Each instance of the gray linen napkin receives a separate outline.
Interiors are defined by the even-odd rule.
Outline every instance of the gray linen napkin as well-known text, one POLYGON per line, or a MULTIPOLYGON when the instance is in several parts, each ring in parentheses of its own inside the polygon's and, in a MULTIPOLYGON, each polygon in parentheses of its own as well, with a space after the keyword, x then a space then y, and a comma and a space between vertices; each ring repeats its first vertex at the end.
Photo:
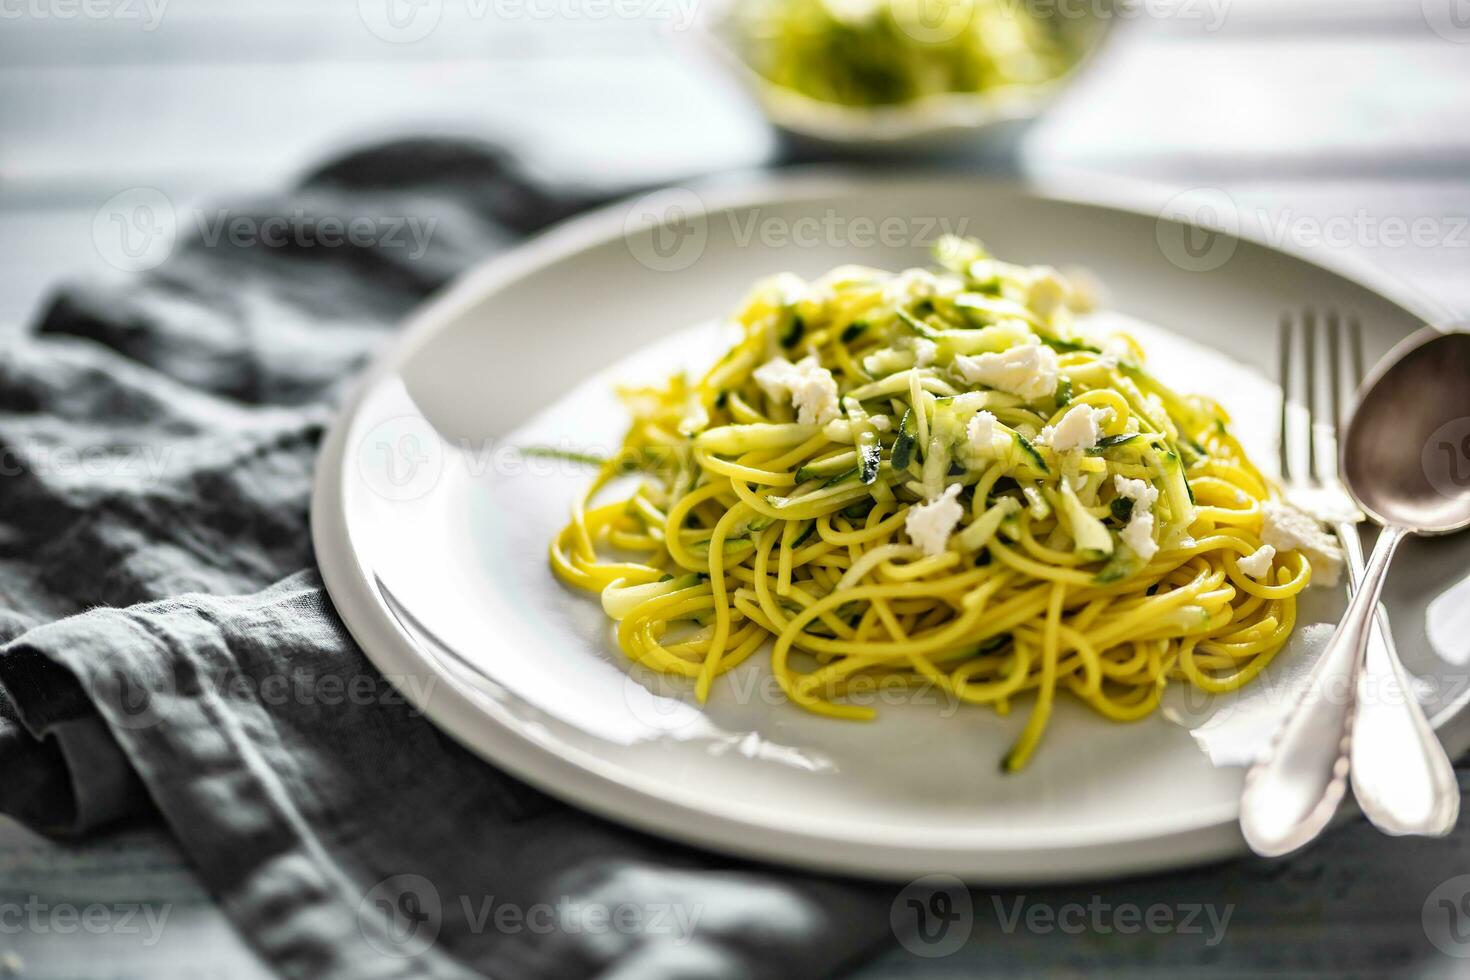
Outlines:
POLYGON ((496 149, 464 142, 411 140, 368 149, 321 170, 289 195, 215 213, 159 269, 118 285, 74 287, 56 296, 34 333, 0 353, 0 703, 0 809, 52 834, 84 834, 131 816, 162 817, 245 938, 280 972, 293 977, 459 976, 482 972, 498 977, 808 977, 831 973, 888 938, 889 890, 758 867, 652 840, 558 803, 476 759, 417 715, 365 659, 341 627, 314 571, 306 512, 316 446, 338 395, 407 309, 470 263, 589 203, 588 195, 542 185, 496 149), (250 239, 206 233, 226 217, 260 230, 271 216, 289 219, 290 234, 250 239), (387 229, 410 219, 431 230, 421 254, 387 229), (372 243, 343 241, 342 226, 359 217, 380 233, 372 243))

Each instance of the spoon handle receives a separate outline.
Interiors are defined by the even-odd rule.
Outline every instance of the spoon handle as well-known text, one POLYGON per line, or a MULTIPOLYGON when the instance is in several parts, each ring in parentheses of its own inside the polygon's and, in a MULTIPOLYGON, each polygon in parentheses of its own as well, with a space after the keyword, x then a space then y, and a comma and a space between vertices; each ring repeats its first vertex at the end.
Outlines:
MULTIPOLYGON (((1460 803, 1460 792, 1453 766, 1418 703, 1394 647, 1385 612, 1378 608, 1358 684, 1357 707, 1352 727, 1350 772, 1354 793, 1363 812, 1374 825, 1389 835, 1445 836, 1456 824, 1460 803)), ((1362 545, 1355 525, 1347 525, 1338 529, 1355 585, 1362 569, 1362 545)))
POLYGON ((1268 857, 1286 854, 1313 840, 1330 821, 1346 791, 1352 726, 1360 668, 1391 559, 1407 531, 1397 527, 1385 527, 1342 619, 1322 653, 1306 685, 1298 693, 1268 751, 1248 772, 1241 801, 1241 830, 1254 852, 1268 857))

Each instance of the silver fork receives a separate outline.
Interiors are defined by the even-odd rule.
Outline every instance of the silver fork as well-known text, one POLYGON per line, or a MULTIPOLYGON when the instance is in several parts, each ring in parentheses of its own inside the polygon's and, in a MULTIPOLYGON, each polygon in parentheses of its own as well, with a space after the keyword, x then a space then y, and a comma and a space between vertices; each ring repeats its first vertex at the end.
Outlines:
MULTIPOLYGON (((1248 773, 1241 808, 1241 828, 1254 851, 1269 856, 1285 854, 1313 840, 1331 820, 1351 780, 1359 804, 1370 820, 1385 833, 1441 835, 1453 828, 1458 811, 1458 785, 1448 758, 1420 709, 1393 646, 1386 614, 1380 607, 1365 658, 1323 658, 1292 706, 1266 755, 1248 773)), ((1278 336, 1282 395, 1279 463, 1288 502, 1331 524, 1345 552, 1349 584, 1354 587, 1364 565, 1358 524, 1363 519, 1340 479, 1337 441, 1349 399, 1364 379, 1362 332, 1358 319, 1307 312, 1283 315, 1278 336)))

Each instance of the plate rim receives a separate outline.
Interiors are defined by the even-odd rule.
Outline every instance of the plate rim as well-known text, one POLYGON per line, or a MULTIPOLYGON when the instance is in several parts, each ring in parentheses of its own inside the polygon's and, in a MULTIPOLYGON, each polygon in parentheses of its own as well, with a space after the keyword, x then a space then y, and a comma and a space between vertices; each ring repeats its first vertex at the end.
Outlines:
MULTIPOLYGON (((1150 830, 1101 841, 1095 832, 1085 841, 1052 838, 1031 845, 1010 840, 1003 850, 982 851, 950 845, 916 846, 834 833, 817 836, 693 805, 612 777, 577 750, 547 748, 484 708, 482 690, 460 678, 420 646, 372 586, 372 575, 353 547, 343 500, 348 438, 382 382, 470 306, 531 272, 626 234, 625 221, 635 193, 563 221, 464 271, 408 313, 399 333, 352 387, 329 427, 316 462, 310 513, 312 541, 325 588, 343 623, 368 658, 423 716, 481 758, 558 798, 639 830, 728 854, 849 875, 905 880, 930 871, 948 871, 975 883, 1008 884, 1084 881, 1200 864, 1245 851, 1234 806, 1222 807, 1219 815, 1194 816, 1185 827, 1150 824, 1150 830), (427 673, 438 680, 434 686, 396 683, 395 678, 427 673), (854 845, 869 844, 855 861, 854 845), (1050 858, 1042 868, 1034 863, 1042 853, 1050 858)), ((1070 180, 913 169, 877 175, 856 168, 810 167, 748 172, 688 182, 707 216, 734 209, 861 194, 863 190, 920 180, 963 181, 1041 201, 1112 210, 1162 221, 1161 205, 1180 191, 1167 185, 1088 177, 1086 188, 1070 180)), ((1342 277, 1429 323, 1448 317, 1444 307, 1391 275, 1353 256, 1280 248, 1266 240, 1249 212, 1235 237, 1342 277)), ((1450 723, 1465 716, 1469 690, 1431 719, 1443 738, 1454 737, 1456 749, 1470 748, 1470 725, 1455 733, 1450 723)))

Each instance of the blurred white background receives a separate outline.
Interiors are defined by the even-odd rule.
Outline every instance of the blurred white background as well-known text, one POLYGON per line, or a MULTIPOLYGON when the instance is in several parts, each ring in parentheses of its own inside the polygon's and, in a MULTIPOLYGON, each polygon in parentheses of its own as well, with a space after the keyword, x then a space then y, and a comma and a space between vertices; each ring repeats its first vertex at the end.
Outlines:
MULTIPOLYGON (((351 143, 396 133, 457 132, 508 136, 550 171, 612 184, 651 183, 767 162, 774 144, 762 121, 724 76, 697 53, 683 25, 705 0, 630 0, 624 8, 589 0, 0 0, 0 325, 24 321, 56 276, 102 269, 90 239, 91 219, 103 201, 129 187, 157 187, 176 202, 218 200, 241 191, 275 188, 351 143), (617 9, 641 9, 642 19, 616 16, 617 9)), ((1100 173, 1190 187, 1223 186, 1243 208, 1272 214, 1285 240, 1311 245, 1312 222, 1380 226, 1385 219, 1433 218, 1441 229, 1434 244, 1387 245, 1362 231, 1328 247, 1358 252, 1460 311, 1470 310, 1470 231, 1456 237, 1452 223, 1470 212, 1470 9, 1464 0, 1139 0, 1088 77, 1002 161, 981 155, 981 163, 1043 174, 1100 173)))

